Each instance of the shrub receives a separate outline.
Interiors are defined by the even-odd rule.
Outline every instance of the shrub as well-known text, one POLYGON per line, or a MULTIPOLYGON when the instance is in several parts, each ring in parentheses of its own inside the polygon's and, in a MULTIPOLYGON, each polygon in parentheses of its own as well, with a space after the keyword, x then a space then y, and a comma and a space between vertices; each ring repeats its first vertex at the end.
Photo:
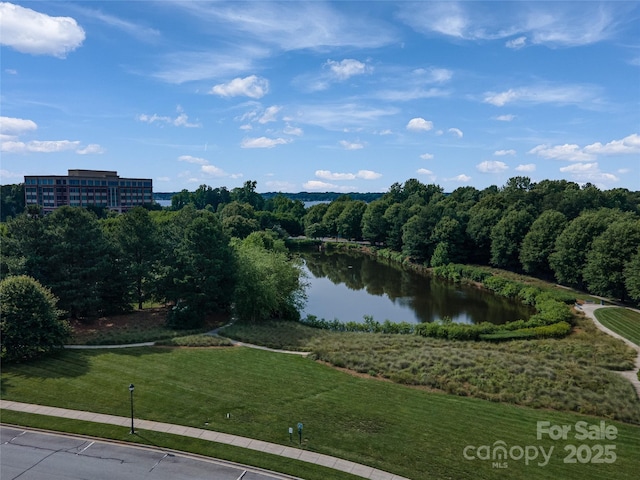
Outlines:
POLYGON ((27 276, 13 276, 0 281, 0 357, 4 361, 18 361, 32 359, 52 351, 63 346, 70 336, 70 328, 67 322, 59 319, 61 313, 57 308, 56 304, 57 300, 50 291, 36 280, 27 276))

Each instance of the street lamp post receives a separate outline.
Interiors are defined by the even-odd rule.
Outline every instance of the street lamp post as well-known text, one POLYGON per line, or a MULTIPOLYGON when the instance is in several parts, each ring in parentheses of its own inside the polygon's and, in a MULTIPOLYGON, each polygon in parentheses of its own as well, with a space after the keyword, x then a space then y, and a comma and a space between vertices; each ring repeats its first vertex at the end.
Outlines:
POLYGON ((130 395, 131 416, 131 429, 130 434, 135 434, 134 425, 134 416, 133 397, 134 385, 130 383, 129 387, 130 395))

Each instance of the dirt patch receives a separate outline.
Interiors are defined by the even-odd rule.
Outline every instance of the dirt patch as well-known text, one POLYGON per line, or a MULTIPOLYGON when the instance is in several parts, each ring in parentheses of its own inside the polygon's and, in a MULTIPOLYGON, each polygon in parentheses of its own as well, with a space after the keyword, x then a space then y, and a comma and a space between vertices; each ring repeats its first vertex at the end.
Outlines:
POLYGON ((90 321, 81 322, 77 320, 72 321, 71 325, 75 336, 88 336, 99 332, 125 330, 129 330, 133 328, 144 329, 160 328, 165 325, 168 309, 163 307, 132 311, 131 313, 98 318, 90 321))
MULTIPOLYGON (((75 320, 71 322, 73 339, 73 343, 77 344, 114 343, 135 343, 175 336, 180 336, 181 331, 166 328, 166 323, 169 307, 157 307, 133 311, 129 313, 93 319, 88 322, 85 318, 82 322, 75 320)), ((228 323, 230 319, 229 313, 217 313, 207 317, 202 328, 197 330, 205 331, 212 330, 228 323)))

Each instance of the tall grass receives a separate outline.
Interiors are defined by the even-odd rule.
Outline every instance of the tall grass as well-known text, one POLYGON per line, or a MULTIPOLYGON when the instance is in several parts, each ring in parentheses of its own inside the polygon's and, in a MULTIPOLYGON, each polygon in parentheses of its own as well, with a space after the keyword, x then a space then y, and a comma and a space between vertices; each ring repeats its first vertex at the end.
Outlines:
POLYGON ((550 408, 592 414, 640 424, 640 404, 637 400, 635 391, 629 383, 611 370, 626 370, 633 367, 635 352, 623 343, 597 330, 590 321, 578 316, 574 334, 561 339, 515 340, 506 343, 478 342, 464 342, 440 338, 427 338, 416 335, 392 335, 377 333, 334 332, 312 328, 292 322, 269 323, 261 325, 236 325, 224 329, 222 333, 239 340, 273 347, 311 351, 317 359, 342 368, 403 384, 433 388, 456 395, 467 396, 540 408, 550 408))

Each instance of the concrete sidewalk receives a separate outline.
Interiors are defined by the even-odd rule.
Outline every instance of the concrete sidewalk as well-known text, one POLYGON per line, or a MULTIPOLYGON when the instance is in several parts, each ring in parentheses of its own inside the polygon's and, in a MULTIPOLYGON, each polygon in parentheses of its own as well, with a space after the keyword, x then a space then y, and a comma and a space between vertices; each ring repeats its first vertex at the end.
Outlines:
MULTIPOLYGON (((135 425, 137 429, 162 432, 226 444, 281 456, 326 467, 372 480, 409 480, 402 477, 364 465, 325 455, 296 448, 208 430, 145 420, 135 419, 135 425)), ((0 400, 0 409, 10 410, 57 417, 80 420, 126 427, 131 427, 131 418, 117 416, 16 402, 4 400, 0 400)))

